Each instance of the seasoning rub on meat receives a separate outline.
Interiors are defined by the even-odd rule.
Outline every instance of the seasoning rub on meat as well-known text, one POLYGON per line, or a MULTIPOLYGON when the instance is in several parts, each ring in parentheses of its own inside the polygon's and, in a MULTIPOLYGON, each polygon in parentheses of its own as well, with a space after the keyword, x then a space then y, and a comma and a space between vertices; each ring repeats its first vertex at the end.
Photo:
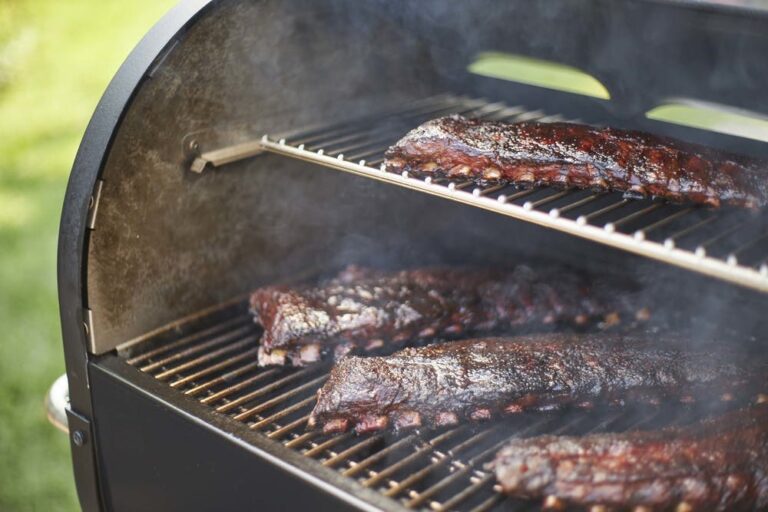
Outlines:
POLYGON ((400 173, 406 170, 413 175, 475 180, 484 183, 505 183, 554 186, 619 191, 632 196, 655 196, 676 202, 686 202, 716 206, 727 204, 755 209, 764 206, 768 198, 768 163, 642 132, 605 128, 597 128, 579 124, 522 122, 514 124, 470 119, 459 116, 450 116, 432 120, 414 129, 387 151, 385 164, 388 170, 400 173))
POLYGON ((498 454, 492 466, 504 492, 511 495, 544 499, 552 507, 600 505, 609 510, 613 508, 643 510, 714 511, 768 510, 768 405, 758 405, 686 426, 668 428, 656 431, 642 431, 613 434, 594 434, 582 437, 560 436, 544 436, 511 440, 498 454))
POLYGON ((343 431, 353 426, 360 433, 392 427, 398 428, 455 424, 465 419, 484 420, 500 415, 532 410, 551 410, 567 406, 590 407, 597 402, 619 404, 629 402, 694 401, 702 397, 719 398, 725 393, 738 395, 755 386, 755 380, 765 385, 768 367, 723 351, 686 349, 687 344, 677 340, 600 333, 596 334, 543 334, 511 338, 481 338, 406 349, 385 357, 347 357, 337 362, 324 386, 318 392, 317 403, 310 417, 309 427, 322 427, 326 432, 343 431))
POLYGON ((260 288, 252 294, 250 305, 256 321, 264 328, 259 355, 261 364, 291 364, 299 366, 316 361, 327 355, 341 356, 355 349, 366 350, 401 347, 409 342, 440 337, 453 337, 470 332, 487 332, 497 329, 513 329, 519 326, 543 328, 560 324, 584 325, 595 322, 646 316, 648 312, 632 305, 633 286, 603 278, 590 279, 561 268, 534 270, 522 265, 508 271, 464 268, 431 268, 390 272, 350 267, 334 278, 323 282, 260 288))

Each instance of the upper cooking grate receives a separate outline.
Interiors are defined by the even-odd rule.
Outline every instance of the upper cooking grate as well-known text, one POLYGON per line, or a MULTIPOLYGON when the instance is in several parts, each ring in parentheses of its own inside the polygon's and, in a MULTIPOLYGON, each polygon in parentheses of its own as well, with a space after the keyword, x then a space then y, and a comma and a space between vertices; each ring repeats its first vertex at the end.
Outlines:
POLYGON ((255 361, 260 332, 247 313, 244 302, 199 315, 123 347, 118 351, 126 362, 183 394, 199 401, 235 423, 243 423, 283 449, 300 453, 318 467, 331 468, 363 488, 373 489, 386 498, 391 510, 473 511, 504 510, 508 511, 539 510, 542 503, 509 499, 498 493, 494 476, 483 468, 504 442, 512 437, 542 434, 579 434, 597 431, 619 431, 638 428, 655 428, 664 425, 691 421, 702 414, 715 411, 720 404, 698 404, 692 407, 678 405, 667 408, 600 408, 587 412, 564 412, 519 414, 504 420, 437 430, 424 429, 399 435, 388 433, 364 436, 348 433, 330 435, 306 430, 307 420, 314 404, 316 391, 327 379, 330 364, 320 364, 301 369, 283 368, 260 368, 255 361))
POLYGON ((588 190, 541 188, 520 189, 513 186, 476 187, 472 181, 411 178, 407 172, 396 174, 383 170, 384 151, 412 128, 431 118, 457 113, 470 117, 511 122, 528 121, 579 121, 521 107, 450 95, 442 95, 414 103, 406 107, 342 123, 311 126, 296 131, 264 136, 259 140, 204 153, 194 160, 191 169, 200 173, 208 166, 217 166, 268 152, 302 160, 420 191, 575 235, 764 292, 768 292, 768 218, 765 212, 756 213, 732 208, 713 209, 705 207, 672 204, 659 200, 638 200, 625 198, 619 193, 596 192, 588 190))

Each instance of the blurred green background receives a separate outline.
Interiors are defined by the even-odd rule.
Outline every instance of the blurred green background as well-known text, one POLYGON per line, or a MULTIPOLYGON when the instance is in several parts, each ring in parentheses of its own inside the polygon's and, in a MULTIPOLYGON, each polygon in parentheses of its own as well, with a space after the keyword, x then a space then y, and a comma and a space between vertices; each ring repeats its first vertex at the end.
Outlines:
MULTIPOLYGON (((0 333, 0 512, 78 510, 66 437, 46 422, 42 399, 52 381, 64 371, 56 294, 56 249, 59 217, 68 174, 84 129, 106 85, 133 46, 176 0, 0 0, 0 333)), ((473 71, 492 76, 526 75, 524 82, 540 85, 545 78, 551 81, 552 69, 535 69, 518 58, 515 62, 488 62, 473 71)), ((712 114, 695 113, 698 125, 716 129, 723 124, 712 114)), ((692 114, 684 112, 669 120, 692 125, 692 114)))
POLYGON ((175 2, 171 0, 0 0, 0 333, 0 512, 78 510, 71 470, 66 436, 46 423, 42 399, 52 381, 64 371, 56 294, 56 250, 59 217, 69 171, 86 124, 107 84, 133 46, 175 2))

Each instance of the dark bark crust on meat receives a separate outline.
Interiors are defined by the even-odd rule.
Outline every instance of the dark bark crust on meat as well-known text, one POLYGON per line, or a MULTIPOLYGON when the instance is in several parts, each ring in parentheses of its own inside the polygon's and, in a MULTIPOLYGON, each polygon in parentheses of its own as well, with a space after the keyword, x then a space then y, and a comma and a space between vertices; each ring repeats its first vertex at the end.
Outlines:
POLYGON ((623 508, 642 506, 655 510, 705 510, 709 511, 764 510, 768 509, 768 405, 760 405, 683 427, 669 428, 657 431, 610 434, 595 434, 583 437, 547 436, 513 440, 499 452, 493 464, 498 480, 506 494, 539 498, 549 497, 563 504, 617 506, 623 508))
POLYGON ((353 426, 360 432, 375 430, 391 425, 397 428, 455 423, 464 418, 478 420, 529 410, 552 410, 567 406, 590 407, 596 403, 617 404, 643 402, 652 404, 675 400, 686 402, 726 394, 739 395, 756 386, 755 380, 765 385, 768 367, 728 352, 684 350, 686 344, 676 339, 658 339, 602 333, 598 334, 544 334, 511 338, 481 338, 407 349, 382 357, 348 357, 337 362, 324 386, 318 391, 318 400, 310 418, 310 426, 322 426, 327 431, 338 431, 353 426))
POLYGON ((470 179, 486 184, 505 183, 554 186, 619 191, 632 196, 656 196, 672 201, 719 206, 723 204, 753 208, 763 207, 768 197, 768 163, 646 133, 608 128, 598 128, 570 123, 545 123, 525 122, 513 124, 467 119, 458 115, 432 120, 413 130, 386 152, 386 168, 395 172, 407 171, 413 175, 470 179))
POLYGON ((252 295, 250 303, 256 322, 264 326, 260 354, 261 364, 284 364, 305 365, 327 355, 342 355, 352 350, 370 350, 401 347, 409 343, 443 337, 455 337, 470 332, 487 332, 524 326, 585 325, 606 320, 627 319, 646 314, 648 310, 632 309, 632 285, 603 279, 588 279, 563 269, 533 270, 523 265, 509 271, 460 268, 437 268, 387 272, 351 267, 329 281, 291 286, 270 286, 258 289, 252 295))

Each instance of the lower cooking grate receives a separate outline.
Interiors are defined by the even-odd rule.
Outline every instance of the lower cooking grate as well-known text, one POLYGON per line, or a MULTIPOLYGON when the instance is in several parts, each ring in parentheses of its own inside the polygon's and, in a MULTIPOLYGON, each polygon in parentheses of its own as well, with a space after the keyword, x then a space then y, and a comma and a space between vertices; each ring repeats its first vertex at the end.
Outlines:
POLYGON ((301 369, 283 368, 259 368, 256 363, 256 351, 260 331, 247 313, 247 303, 241 302, 210 311, 123 347, 118 351, 127 363, 155 377, 180 393, 194 398, 235 422, 241 422, 287 449, 298 453, 392 499, 404 509, 481 511, 494 510, 539 510, 542 504, 509 499, 498 493, 493 475, 484 469, 484 464, 492 459, 498 448, 510 437, 540 434, 580 434, 597 431, 617 431, 686 422, 703 413, 712 412, 717 405, 699 405, 696 409, 676 407, 670 409, 646 408, 593 410, 589 412, 564 412, 515 415, 502 421, 437 430, 423 430, 399 435, 388 433, 366 436, 349 433, 329 435, 305 429, 316 391, 325 381, 331 365, 321 364, 301 369))

